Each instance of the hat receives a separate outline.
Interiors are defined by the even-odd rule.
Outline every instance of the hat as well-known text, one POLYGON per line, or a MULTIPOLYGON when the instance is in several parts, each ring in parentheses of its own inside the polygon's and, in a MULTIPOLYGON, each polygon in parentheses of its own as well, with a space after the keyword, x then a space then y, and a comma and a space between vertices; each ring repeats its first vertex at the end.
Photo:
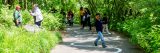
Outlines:
POLYGON ((16 6, 16 9, 21 8, 20 6, 16 6))

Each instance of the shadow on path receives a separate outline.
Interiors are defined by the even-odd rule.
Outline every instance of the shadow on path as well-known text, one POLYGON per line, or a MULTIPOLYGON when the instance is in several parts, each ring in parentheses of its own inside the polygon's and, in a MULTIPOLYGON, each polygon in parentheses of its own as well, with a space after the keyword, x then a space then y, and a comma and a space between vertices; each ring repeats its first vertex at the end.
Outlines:
MULTIPOLYGON (((144 51, 135 45, 134 45, 130 43, 128 38, 123 36, 124 35, 117 34, 119 33, 112 32, 112 35, 106 35, 106 33, 103 33, 103 35, 104 35, 107 47, 108 48, 102 48, 101 46, 101 42, 99 42, 99 44, 96 48, 96 45, 95 47, 93 43, 97 36, 97 33, 96 32, 92 32, 87 29, 81 30, 80 31, 80 26, 75 26, 77 27, 70 27, 66 28, 66 30, 67 34, 63 37, 63 41, 65 42, 58 44, 60 45, 56 46, 57 47, 53 49, 53 53, 64 53, 66 52, 75 53, 73 52, 78 53, 144 53, 144 51), (65 52, 60 52, 60 50, 62 50, 65 52)), ((52 51, 50 52, 52 53, 52 51)))

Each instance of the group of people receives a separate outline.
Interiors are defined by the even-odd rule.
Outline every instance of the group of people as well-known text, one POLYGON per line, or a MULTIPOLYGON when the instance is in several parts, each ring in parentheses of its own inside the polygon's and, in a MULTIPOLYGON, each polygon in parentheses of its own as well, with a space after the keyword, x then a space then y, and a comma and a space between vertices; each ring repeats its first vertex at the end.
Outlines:
MULTIPOLYGON (((34 4, 32 10, 31 12, 30 10, 30 15, 33 16, 34 20, 34 24, 38 26, 39 28, 41 25, 41 21, 42 23, 43 18, 42 14, 38 6, 38 4, 34 4)), ((20 13, 21 7, 20 6, 16 6, 16 8, 13 14, 14 18, 13 22, 14 20, 14 22, 17 27, 22 26, 22 16, 21 11, 20 13)))
MULTIPOLYGON (((89 30, 91 30, 91 22, 90 22, 90 16, 91 15, 90 12, 88 8, 84 8, 82 7, 80 8, 80 23, 81 23, 81 25, 82 26, 81 29, 84 29, 84 27, 88 25, 89 26, 89 30)), ((66 17, 66 20, 67 20, 66 23, 68 23, 69 24, 69 26, 73 26, 73 22, 74 22, 74 13, 72 12, 72 10, 70 10, 67 12, 67 15, 65 14, 64 10, 61 10, 61 13, 64 17, 66 17)), ((65 22, 65 21, 64 22, 65 22)))
POLYGON ((83 28, 88 25, 89 26, 89 30, 93 29, 91 28, 91 24, 90 19, 91 14, 88 8, 86 8, 80 7, 80 18, 81 22, 80 20, 81 24, 81 29, 85 29, 83 28))
MULTIPOLYGON (((97 44, 100 38, 102 42, 102 47, 105 48, 107 47, 102 33, 104 31, 106 31, 108 35, 111 34, 108 29, 109 17, 105 14, 104 13, 103 18, 101 18, 101 14, 99 13, 97 13, 95 17, 95 27, 98 34, 97 38, 94 42, 95 46, 99 45, 97 44)), ((81 29, 83 30, 85 26, 89 26, 89 30, 92 30, 91 23, 91 19, 90 21, 91 17, 91 14, 89 9, 87 8, 80 7, 80 17, 81 29)), ((73 26, 73 22, 74 18, 72 17, 74 17, 74 13, 70 10, 67 12, 67 16, 64 11, 65 10, 61 10, 61 14, 65 17, 67 17, 64 19, 66 19, 68 24, 70 25, 68 26, 73 26)))
MULTIPOLYGON (((95 24, 96 30, 98 34, 97 38, 94 42, 95 46, 97 46, 98 40, 101 39, 102 43, 102 47, 105 48, 107 47, 103 36, 102 32, 106 30, 107 34, 111 34, 108 29, 109 18, 108 18, 106 14, 105 13, 103 18, 102 19, 100 13, 97 13, 95 17, 96 21, 95 19, 95 24)), ((92 30, 91 25, 90 19, 91 15, 91 14, 88 8, 85 8, 81 7, 80 10, 80 17, 81 29, 85 29, 83 28, 88 25, 89 26, 89 30, 92 30)), ((35 25, 36 25, 40 27, 41 25, 41 21, 42 23, 43 18, 42 14, 37 4, 34 4, 33 7, 32 11, 30 13, 31 16, 33 16, 35 25)), ((16 10, 15 10, 13 15, 14 17, 14 22, 17 27, 21 26, 22 24, 22 16, 20 12, 21 7, 20 6, 16 6, 16 10)), ((74 15, 72 11, 70 9, 67 13, 67 17, 66 15, 69 25, 69 26, 73 26, 73 19, 74 15)), ((63 12, 60 13, 63 14, 65 17, 65 13, 63 12)))
MULTIPOLYGON (((95 46, 99 45, 97 44, 100 38, 102 42, 102 47, 105 48, 107 47, 102 33, 104 31, 106 31, 108 35, 111 34, 108 29, 109 18, 108 17, 105 13, 103 18, 102 19, 100 13, 97 13, 95 17, 96 21, 95 19, 95 24, 96 30, 98 34, 97 38, 94 42, 95 46)), ((81 17, 80 21, 81 19, 81 24, 82 28, 80 29, 84 29, 84 27, 88 25, 89 26, 89 30, 92 30, 91 25, 90 19, 91 15, 91 14, 88 8, 85 8, 81 7, 80 10, 80 19, 81 17)))

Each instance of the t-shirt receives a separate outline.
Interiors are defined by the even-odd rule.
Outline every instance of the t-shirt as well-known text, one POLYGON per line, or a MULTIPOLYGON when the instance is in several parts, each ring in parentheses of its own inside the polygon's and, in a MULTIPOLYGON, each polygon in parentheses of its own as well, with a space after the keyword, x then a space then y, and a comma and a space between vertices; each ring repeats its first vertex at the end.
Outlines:
POLYGON ((96 20, 95 25, 97 33, 99 31, 103 32, 102 31, 103 28, 101 20, 96 20))
POLYGON ((83 16, 84 15, 84 11, 82 10, 80 10, 80 16, 83 16))
POLYGON ((14 20, 19 20, 17 21, 22 22, 22 17, 20 11, 15 10, 14 13, 14 20))

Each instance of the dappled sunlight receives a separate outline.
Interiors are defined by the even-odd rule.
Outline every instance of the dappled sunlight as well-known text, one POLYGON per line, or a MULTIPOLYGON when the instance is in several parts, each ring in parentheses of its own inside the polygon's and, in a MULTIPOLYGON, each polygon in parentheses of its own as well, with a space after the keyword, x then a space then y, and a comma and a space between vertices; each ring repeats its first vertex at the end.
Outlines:
POLYGON ((66 37, 63 38, 63 43, 62 43, 55 48, 54 51, 57 52, 61 52, 58 50, 60 50, 64 49, 62 50, 68 49, 72 51, 65 51, 68 52, 72 52, 74 51, 79 53, 81 50, 81 53, 96 53, 94 52, 103 53, 117 53, 124 52, 128 52, 132 51, 133 53, 136 52, 141 52, 141 50, 136 50, 136 48, 134 49, 127 49, 130 48, 134 48, 135 46, 130 43, 129 43, 128 39, 121 37, 122 36, 116 33, 117 32, 112 32, 112 35, 106 35, 106 33, 102 33, 104 34, 104 38, 107 46, 107 48, 102 48, 101 44, 100 44, 101 42, 98 43, 98 46, 94 46, 94 44, 93 44, 98 34, 97 33, 93 33, 89 31, 85 30, 83 30, 83 31, 79 29, 80 28, 76 26, 71 28, 70 28, 66 30, 68 34, 67 33, 66 37), (62 46, 64 47, 61 47, 62 46))
POLYGON ((0 3, 0 53, 156 53, 160 52, 160 0, 1 0, 0 3))

